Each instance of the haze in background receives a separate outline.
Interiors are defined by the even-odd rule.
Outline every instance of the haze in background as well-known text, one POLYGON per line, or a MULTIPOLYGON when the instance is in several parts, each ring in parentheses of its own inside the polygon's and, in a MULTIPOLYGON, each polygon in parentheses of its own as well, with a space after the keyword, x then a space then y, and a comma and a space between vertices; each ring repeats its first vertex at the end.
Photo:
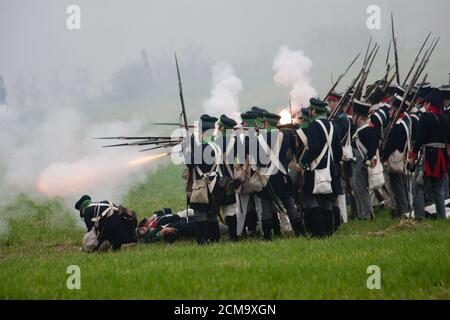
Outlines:
MULTIPOLYGON (((178 52, 188 117, 191 123, 207 108, 217 115, 228 112, 233 116, 253 105, 260 105, 276 112, 287 105, 289 99, 305 100, 305 91, 295 84, 306 83, 309 87, 306 94, 324 95, 331 85, 331 73, 335 80, 357 53, 365 50, 370 36, 382 45, 368 82, 384 75, 387 46, 391 37, 389 17, 391 10, 395 16, 401 75, 405 75, 421 43, 429 31, 442 38, 427 68, 433 85, 448 83, 450 40, 448 36, 450 3, 446 1, 311 1, 283 0, 279 1, 235 0, 220 1, 202 0, 129 1, 107 0, 74 1, 48 0, 0 0, 0 71, 8 91, 7 106, 0 106, 0 204, 5 208, 22 192, 35 198, 60 196, 69 208, 82 193, 90 193, 97 199, 109 198, 118 202, 131 185, 143 180, 148 169, 154 168, 166 160, 157 160, 138 167, 127 165, 142 155, 135 149, 100 149, 101 143, 90 138, 101 136, 170 134, 172 128, 150 126, 150 122, 165 121, 178 122, 180 107, 173 53, 178 52), (283 52, 293 54, 280 57, 296 57, 307 64, 306 73, 299 78, 281 77, 280 72, 288 63, 276 63, 283 52), (381 30, 369 31, 366 26, 368 5, 378 5, 381 9, 381 30), (81 7, 81 30, 67 30, 67 6, 75 4, 81 7), (229 106, 222 106, 221 100, 230 101, 229 106)), ((0 207, 0 236, 8 232, 7 217, 0 207)), ((361 64, 360 59, 338 89, 343 91, 361 64)))

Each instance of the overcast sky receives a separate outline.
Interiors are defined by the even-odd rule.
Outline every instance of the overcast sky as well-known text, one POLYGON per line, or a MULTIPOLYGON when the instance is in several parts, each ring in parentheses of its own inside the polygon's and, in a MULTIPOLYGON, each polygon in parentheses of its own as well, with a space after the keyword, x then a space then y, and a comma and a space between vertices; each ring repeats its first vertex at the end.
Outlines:
MULTIPOLYGON (((236 73, 244 82, 243 100, 246 96, 246 88, 254 90, 252 83, 259 83, 268 88, 273 82, 272 62, 280 46, 285 45, 292 49, 301 49, 314 62, 311 73, 312 83, 322 94, 329 86, 331 72, 336 78, 358 51, 364 51, 370 34, 384 46, 374 66, 373 76, 383 73, 387 46, 390 36, 389 14, 394 11, 399 49, 400 71, 405 74, 421 42, 429 31, 442 37, 429 66, 430 78, 435 86, 448 82, 450 47, 450 0, 383 1, 379 0, 338 1, 266 0, 127 0, 0 0, 0 74, 4 74, 7 84, 13 82, 19 72, 46 80, 57 70, 62 77, 69 77, 78 66, 88 69, 95 86, 105 85, 118 67, 138 58, 141 50, 146 49, 150 54, 171 54, 189 46, 199 47, 208 62, 227 61, 234 67, 236 73), (66 28, 66 9, 71 3, 81 7, 81 30, 71 31, 66 28), (369 31, 366 26, 366 8, 371 4, 381 7, 381 30, 369 31)), ((278 92, 274 84, 273 89, 281 97, 286 91, 278 92)))

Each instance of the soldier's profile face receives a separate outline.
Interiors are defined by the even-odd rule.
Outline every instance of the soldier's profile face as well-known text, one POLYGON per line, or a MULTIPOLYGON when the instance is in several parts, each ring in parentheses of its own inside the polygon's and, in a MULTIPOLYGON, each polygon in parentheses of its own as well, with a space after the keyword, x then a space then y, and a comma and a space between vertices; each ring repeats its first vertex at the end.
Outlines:
POLYGON ((333 110, 336 106, 338 101, 335 99, 330 99, 327 101, 330 109, 333 110))

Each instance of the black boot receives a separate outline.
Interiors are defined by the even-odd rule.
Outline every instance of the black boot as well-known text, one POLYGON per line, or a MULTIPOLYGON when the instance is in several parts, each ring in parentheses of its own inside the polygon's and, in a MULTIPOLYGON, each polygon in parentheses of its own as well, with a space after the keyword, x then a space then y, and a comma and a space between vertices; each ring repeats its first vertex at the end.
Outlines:
POLYGON ((272 239, 272 230, 273 226, 272 224, 272 220, 263 220, 262 223, 262 228, 263 236, 264 240, 269 241, 273 240, 272 239))
POLYGON ((290 221, 292 228, 295 234, 295 236, 306 236, 306 231, 305 226, 301 218, 300 218, 293 221, 290 221))
POLYGON ((316 208, 309 209, 309 213, 311 221, 311 233, 313 237, 316 237, 321 238, 325 236, 324 221, 324 212, 320 207, 316 207, 316 208))
POLYGON ((281 237, 281 230, 280 221, 278 215, 278 214, 275 209, 273 212, 272 221, 272 225, 273 233, 275 237, 281 237))
POLYGON ((225 219, 225 223, 228 227, 228 232, 230 241, 236 241, 238 240, 237 231, 237 219, 236 215, 232 215, 234 216, 226 216, 225 219))
POLYGON ((197 242, 199 245, 203 245, 207 243, 208 241, 208 223, 207 221, 204 221, 200 222, 196 222, 196 236, 197 242))
POLYGON ((311 221, 311 217, 310 210, 308 209, 303 209, 303 218, 304 222, 305 230, 307 234, 311 235, 312 233, 311 225, 312 225, 311 221))
POLYGON ((213 243, 216 242, 218 242, 220 239, 220 231, 219 222, 217 221, 209 221, 208 224, 208 240, 213 243))
POLYGON ((334 232, 336 232, 340 226, 341 224, 341 218, 340 211, 339 207, 333 207, 334 221, 334 232))
POLYGON ((256 211, 252 210, 249 210, 246 215, 245 220, 244 232, 246 228, 248 232, 246 232, 247 236, 252 237, 254 237, 256 234, 258 219, 256 211))
POLYGON ((325 210, 324 213, 324 230, 325 236, 332 236, 334 232, 334 211, 325 210))

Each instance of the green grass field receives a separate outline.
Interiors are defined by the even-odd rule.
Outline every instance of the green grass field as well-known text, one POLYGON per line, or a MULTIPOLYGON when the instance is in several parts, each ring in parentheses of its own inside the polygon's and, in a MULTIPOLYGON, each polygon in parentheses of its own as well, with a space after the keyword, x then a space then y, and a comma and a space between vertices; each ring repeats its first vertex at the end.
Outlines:
MULTIPOLYGON (((418 223, 391 220, 385 212, 377 212, 376 221, 353 221, 343 226, 333 238, 322 240, 286 237, 269 243, 255 240, 236 243, 223 242, 213 245, 199 247, 193 242, 141 245, 114 253, 100 254, 84 254, 79 249, 84 231, 75 227, 74 212, 54 214, 65 210, 57 200, 37 203, 24 196, 8 211, 22 216, 26 213, 32 213, 25 218, 12 220, 9 236, 0 240, 0 299, 256 299, 450 299, 450 221, 426 221, 418 223), (69 290, 66 286, 68 265, 78 265, 81 269, 81 290, 69 290), (368 265, 378 265, 381 269, 381 290, 368 290, 365 284, 370 275, 366 273, 368 265)), ((162 207, 170 207, 175 210, 183 209, 184 199, 180 167, 168 166, 148 176, 147 183, 135 187, 126 197, 124 204, 135 209, 142 217, 162 207)))

